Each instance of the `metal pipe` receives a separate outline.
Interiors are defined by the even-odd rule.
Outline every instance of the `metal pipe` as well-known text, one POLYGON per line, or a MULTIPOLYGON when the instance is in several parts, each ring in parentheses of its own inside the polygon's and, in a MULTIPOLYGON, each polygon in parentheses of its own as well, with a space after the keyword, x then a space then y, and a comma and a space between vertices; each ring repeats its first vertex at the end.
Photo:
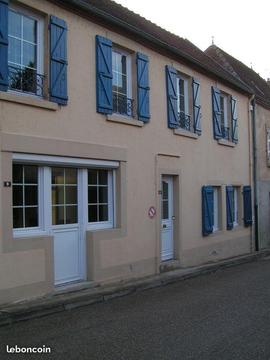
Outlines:
POLYGON ((253 96, 251 100, 252 110, 252 126, 253 158, 253 173, 254 193, 254 209, 255 229, 254 233, 255 237, 255 251, 259 251, 259 243, 258 222, 258 208, 257 177, 257 151, 256 130, 256 103, 255 96, 253 96))

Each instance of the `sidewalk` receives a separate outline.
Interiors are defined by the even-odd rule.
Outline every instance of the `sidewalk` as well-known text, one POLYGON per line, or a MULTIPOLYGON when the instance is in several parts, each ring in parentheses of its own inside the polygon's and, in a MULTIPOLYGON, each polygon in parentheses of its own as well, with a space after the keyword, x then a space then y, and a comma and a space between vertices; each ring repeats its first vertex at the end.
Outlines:
POLYGON ((19 321, 27 320, 33 318, 40 317, 92 304, 104 302, 117 297, 121 297, 132 293, 167 285, 173 283, 217 271, 229 267, 235 266, 246 263, 259 260, 270 256, 270 250, 264 250, 258 252, 228 259, 214 263, 203 265, 198 267, 179 269, 144 278, 136 279, 114 283, 109 285, 100 286, 82 285, 75 288, 69 289, 43 297, 33 299, 19 303, 12 303, 14 304, 0 306, 0 326, 13 324, 19 321))

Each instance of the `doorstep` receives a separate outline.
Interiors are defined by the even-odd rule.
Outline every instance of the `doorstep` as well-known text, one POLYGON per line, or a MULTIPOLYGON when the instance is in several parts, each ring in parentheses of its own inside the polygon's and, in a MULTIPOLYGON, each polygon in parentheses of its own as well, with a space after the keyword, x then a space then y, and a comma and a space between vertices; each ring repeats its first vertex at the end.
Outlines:
POLYGON ((143 278, 120 281, 106 285, 102 285, 92 282, 82 283, 77 286, 67 286, 57 289, 52 293, 46 296, 25 301, 0 306, 0 326, 9 325, 21 321, 44 316, 51 314, 89 305, 104 302, 119 297, 125 296, 132 293, 139 292, 170 284, 213 272, 230 267, 262 259, 266 259, 270 257, 270 249, 228 259, 214 263, 210 263, 196 267, 188 268, 181 268, 174 270, 143 278))

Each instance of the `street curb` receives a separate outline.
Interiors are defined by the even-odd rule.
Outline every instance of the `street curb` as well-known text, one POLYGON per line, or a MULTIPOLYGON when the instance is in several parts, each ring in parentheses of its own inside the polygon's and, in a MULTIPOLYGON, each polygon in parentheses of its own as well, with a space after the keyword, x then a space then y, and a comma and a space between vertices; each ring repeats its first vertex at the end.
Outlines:
POLYGON ((270 249, 229 259, 192 268, 179 269, 143 278, 126 281, 117 282, 112 284, 96 287, 67 292, 65 293, 52 295, 34 299, 19 303, 8 304, 0 307, 0 327, 14 324, 18 322, 27 320, 65 311, 69 311, 73 309, 93 304, 109 301, 114 298, 126 296, 132 293, 139 292, 163 286, 203 275, 208 274, 231 267, 259 260, 264 258, 270 255, 270 249))

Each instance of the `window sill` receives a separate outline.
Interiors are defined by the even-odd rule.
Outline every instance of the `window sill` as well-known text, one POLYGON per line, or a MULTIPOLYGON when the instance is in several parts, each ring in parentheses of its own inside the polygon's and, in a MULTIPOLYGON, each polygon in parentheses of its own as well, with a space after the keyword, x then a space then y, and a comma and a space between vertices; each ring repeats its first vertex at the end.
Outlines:
POLYGON ((55 111, 59 108, 58 104, 49 101, 44 99, 40 99, 32 96, 30 94, 29 96, 25 95, 16 94, 7 92, 0 92, 0 101, 4 101, 11 102, 33 107, 42 108, 53 111, 55 111))
POLYGON ((219 145, 221 145, 229 147, 235 147, 236 145, 236 144, 225 139, 219 139, 218 142, 219 145))
POLYGON ((113 115, 107 115, 107 116, 106 120, 109 121, 113 122, 120 123, 133 126, 142 127, 144 126, 144 122, 130 117, 116 114, 111 114, 113 115))
POLYGON ((198 139, 199 137, 199 135, 183 129, 177 128, 179 129, 174 129, 174 134, 180 136, 182 136, 194 139, 198 139))

